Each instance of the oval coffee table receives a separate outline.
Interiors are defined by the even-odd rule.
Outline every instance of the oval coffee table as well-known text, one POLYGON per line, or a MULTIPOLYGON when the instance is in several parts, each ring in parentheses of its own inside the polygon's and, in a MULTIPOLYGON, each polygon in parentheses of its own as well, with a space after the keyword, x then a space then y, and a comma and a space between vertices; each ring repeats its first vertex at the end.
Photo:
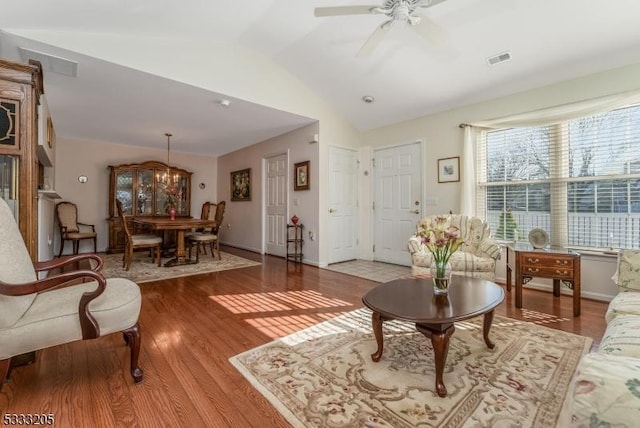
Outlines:
POLYGON ((493 349, 494 345, 488 337, 493 318, 494 310, 504 299, 504 290, 495 283, 482 279, 453 275, 450 283, 448 295, 433 295, 433 281, 429 278, 410 278, 395 280, 382 284, 366 293, 362 299, 364 305, 373 310, 372 321, 373 330, 377 343, 377 351, 370 356, 375 363, 380 360, 383 350, 382 325, 384 321, 396 319, 415 323, 416 329, 432 340, 436 373, 436 391, 441 398, 448 394, 442 379, 449 346, 449 339, 455 331, 454 322, 484 315, 483 328, 483 338, 488 348, 493 349))

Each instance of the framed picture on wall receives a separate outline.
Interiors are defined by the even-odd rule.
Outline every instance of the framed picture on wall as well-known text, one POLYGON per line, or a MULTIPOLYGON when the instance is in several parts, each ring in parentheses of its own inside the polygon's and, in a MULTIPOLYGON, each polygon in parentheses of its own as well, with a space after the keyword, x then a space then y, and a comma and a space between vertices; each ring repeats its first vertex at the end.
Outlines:
POLYGON ((450 158, 438 159, 438 183, 455 182, 460 182, 460 157, 452 157, 450 158))
POLYGON ((294 191, 303 190, 310 190, 309 165, 310 161, 303 161, 305 162, 296 163, 294 166, 294 191))
POLYGON ((236 171, 230 173, 231 189, 231 194, 230 201, 251 201, 251 168, 242 170, 236 171))

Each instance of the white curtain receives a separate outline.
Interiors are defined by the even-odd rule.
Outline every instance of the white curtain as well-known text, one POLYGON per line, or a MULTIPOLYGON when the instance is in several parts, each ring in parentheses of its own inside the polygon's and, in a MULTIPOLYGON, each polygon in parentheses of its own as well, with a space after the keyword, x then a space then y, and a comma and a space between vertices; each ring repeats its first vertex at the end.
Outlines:
POLYGON ((472 126, 464 126, 464 138, 461 171, 462 171, 461 178, 462 191, 461 192, 461 214, 471 216, 476 216, 476 158, 475 154, 476 140, 479 132, 479 128, 472 126))
POLYGON ((515 115, 501 118, 487 120, 464 125, 463 162, 462 172, 461 213, 468 215, 477 215, 476 187, 477 182, 476 171, 476 153, 478 137, 481 132, 488 129, 495 129, 552 125, 581 117, 612 110, 626 106, 640 103, 640 90, 634 90, 604 97, 596 98, 515 115))

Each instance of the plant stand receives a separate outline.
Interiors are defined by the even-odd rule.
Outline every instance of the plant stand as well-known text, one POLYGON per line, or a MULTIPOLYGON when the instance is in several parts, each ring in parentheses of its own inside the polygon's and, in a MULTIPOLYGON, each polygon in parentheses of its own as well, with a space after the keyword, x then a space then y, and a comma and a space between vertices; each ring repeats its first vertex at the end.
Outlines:
POLYGON ((302 263, 303 257, 302 251, 302 247, 304 242, 303 235, 303 231, 304 227, 303 224, 287 224, 286 229, 286 262, 292 261, 295 263, 302 263))

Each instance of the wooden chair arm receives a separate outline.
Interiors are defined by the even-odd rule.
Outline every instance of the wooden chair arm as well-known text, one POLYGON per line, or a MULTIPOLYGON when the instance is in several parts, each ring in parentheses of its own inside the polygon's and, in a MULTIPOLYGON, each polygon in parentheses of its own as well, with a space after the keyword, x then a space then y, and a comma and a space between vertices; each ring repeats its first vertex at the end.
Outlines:
POLYGON ((48 291, 75 279, 90 278, 97 281, 98 285, 96 289, 92 291, 83 293, 80 299, 79 306, 79 318, 82 331, 83 339, 90 339, 99 337, 99 327, 95 319, 88 310, 88 304, 104 292, 106 285, 106 280, 101 273, 93 270, 75 270, 77 271, 64 272, 58 275, 51 276, 44 279, 22 284, 8 284, 0 281, 0 294, 8 296, 19 296, 48 291))
POLYGON ((76 223, 80 226, 90 227, 92 230, 92 232, 95 232, 95 225, 93 224, 89 224, 78 222, 76 223))
POLYGON ((95 254, 79 254, 47 261, 34 263, 34 267, 37 272, 45 271, 65 266, 66 265, 88 259, 96 262, 95 266, 91 267, 91 271, 100 272, 102 268, 104 263, 101 257, 95 254))

